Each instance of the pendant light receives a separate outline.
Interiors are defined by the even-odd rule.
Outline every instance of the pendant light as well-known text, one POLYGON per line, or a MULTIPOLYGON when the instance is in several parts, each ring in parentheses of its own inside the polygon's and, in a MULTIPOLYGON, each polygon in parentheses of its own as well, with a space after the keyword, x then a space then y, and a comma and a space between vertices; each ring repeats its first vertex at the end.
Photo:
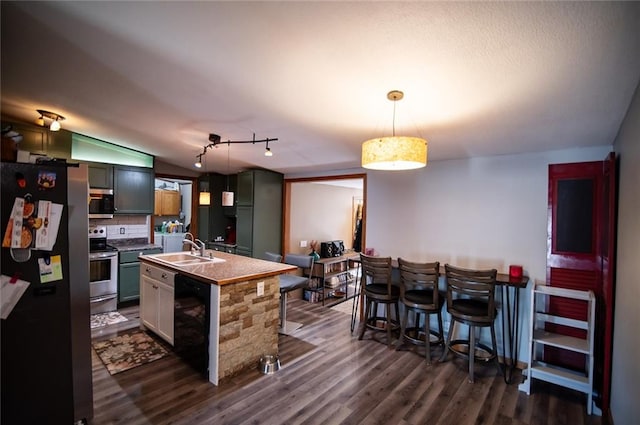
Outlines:
MULTIPOLYGON (((207 188, 199 192, 199 205, 202 206, 207 206, 211 205, 211 198, 210 193, 208 190, 208 185, 209 183, 207 181, 207 188)), ((205 174, 207 170, 206 163, 206 155, 204 164, 205 172, 205 174)))
POLYGON ((234 192, 230 191, 229 190, 230 155, 230 143, 227 143, 228 147, 227 164, 226 189, 227 190, 222 192, 222 206, 234 206, 234 192))
POLYGON ((362 146, 362 154, 361 163, 363 168, 378 170, 407 170, 420 168, 426 166, 427 160, 427 141, 421 138, 415 137, 395 136, 395 111, 396 101, 403 99, 403 92, 395 90, 387 93, 387 98, 394 102, 393 119, 393 132, 391 137, 381 137, 365 141, 362 146))

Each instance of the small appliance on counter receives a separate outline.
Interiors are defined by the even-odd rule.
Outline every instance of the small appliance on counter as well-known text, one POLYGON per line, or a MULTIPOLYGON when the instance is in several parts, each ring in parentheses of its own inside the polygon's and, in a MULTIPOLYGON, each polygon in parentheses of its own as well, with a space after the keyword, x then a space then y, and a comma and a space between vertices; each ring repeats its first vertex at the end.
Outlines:
POLYGON ((343 255, 345 249, 344 244, 342 240, 333 240, 335 241, 321 242, 321 250, 320 254, 322 258, 326 258, 337 257, 343 255))

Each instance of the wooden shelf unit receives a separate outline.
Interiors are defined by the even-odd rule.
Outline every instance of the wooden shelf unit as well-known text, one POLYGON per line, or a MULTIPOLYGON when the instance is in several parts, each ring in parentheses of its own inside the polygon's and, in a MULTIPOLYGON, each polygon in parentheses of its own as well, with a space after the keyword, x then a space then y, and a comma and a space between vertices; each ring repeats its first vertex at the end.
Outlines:
POLYGON ((587 394, 587 414, 592 414, 593 404, 594 350, 595 316, 595 296, 593 292, 553 287, 541 284, 536 284, 532 286, 531 305, 528 367, 523 373, 526 377, 525 381, 519 385, 519 390, 530 394, 532 379, 538 379, 579 391, 587 394), (579 320, 550 314, 544 311, 545 302, 551 297, 561 297, 586 301, 588 304, 586 320, 579 320), (584 354, 586 358, 584 371, 575 371, 545 362, 540 358, 544 346, 555 347, 561 349, 584 354), (547 323, 566 326, 586 331, 586 338, 579 338, 550 332, 544 329, 547 323))
POLYGON ((358 258, 356 254, 346 254, 338 257, 322 258, 314 263, 312 274, 312 279, 315 283, 316 288, 309 288, 305 290, 319 294, 316 301, 321 301, 325 306, 325 301, 330 304, 334 304, 342 301, 355 295, 355 290, 354 286, 357 270, 353 260, 358 258), (336 291, 342 291, 345 295, 338 296, 334 295, 336 291))

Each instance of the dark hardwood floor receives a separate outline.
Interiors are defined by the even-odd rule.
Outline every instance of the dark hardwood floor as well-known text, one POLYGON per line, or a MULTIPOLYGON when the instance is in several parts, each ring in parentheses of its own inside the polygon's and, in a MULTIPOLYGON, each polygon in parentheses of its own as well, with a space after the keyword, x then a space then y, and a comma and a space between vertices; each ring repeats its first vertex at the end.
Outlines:
MULTIPOLYGON (((530 396, 518 391, 519 372, 508 386, 493 366, 477 365, 475 384, 468 384, 464 361, 449 357, 449 361, 426 366, 422 353, 390 350, 385 344, 371 340, 369 332, 361 342, 350 331, 350 316, 339 311, 298 300, 289 300, 287 319, 305 323, 293 336, 280 336, 279 351, 282 367, 274 375, 262 375, 255 367, 214 387, 173 354, 157 361, 111 376, 97 355, 93 352, 94 417, 90 424, 183 424, 500 424, 601 424, 601 417, 586 415, 586 397, 580 393, 536 381, 530 396)), ((94 339, 102 339, 138 325, 138 308, 131 307, 121 311, 129 321, 92 331, 94 339)))

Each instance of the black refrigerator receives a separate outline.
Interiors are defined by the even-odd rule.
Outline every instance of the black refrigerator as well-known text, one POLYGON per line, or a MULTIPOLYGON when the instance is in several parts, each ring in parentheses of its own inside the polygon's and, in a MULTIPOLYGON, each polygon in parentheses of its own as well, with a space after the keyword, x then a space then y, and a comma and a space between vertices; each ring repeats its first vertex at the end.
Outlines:
POLYGON ((57 162, 30 164, 1 162, 1 224, 2 228, 1 271, 2 275, 1 364, 1 424, 71 424, 93 418, 93 405, 89 295, 88 230, 88 173, 85 165, 75 166, 57 162), (19 291, 15 288, 26 288, 18 298, 19 291), (7 301, 12 298, 17 301, 12 305, 7 301))

